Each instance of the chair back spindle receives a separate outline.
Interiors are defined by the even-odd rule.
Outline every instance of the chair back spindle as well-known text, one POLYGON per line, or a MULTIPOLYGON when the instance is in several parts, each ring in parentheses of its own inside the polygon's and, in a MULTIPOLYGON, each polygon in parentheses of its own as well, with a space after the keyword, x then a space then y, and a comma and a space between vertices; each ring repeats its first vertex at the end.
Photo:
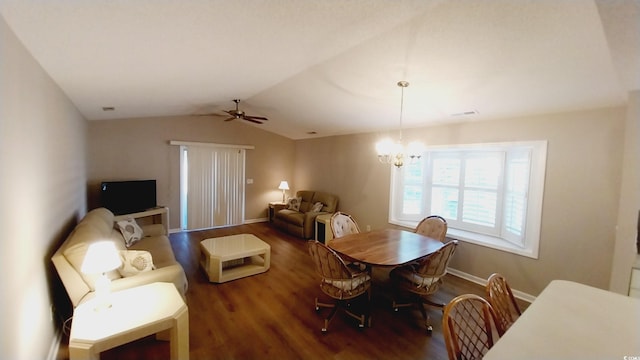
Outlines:
POLYGON ((450 360, 462 360, 481 359, 494 344, 496 339, 502 335, 496 326, 497 324, 496 316, 492 307, 488 301, 477 295, 473 294, 465 294, 455 298, 445 306, 443 318, 443 331, 447 350, 450 360))
POLYGON ((487 297, 495 311, 499 326, 505 331, 513 324, 522 313, 518 305, 510 287, 507 282, 505 277, 498 273, 494 273, 489 278, 486 287, 486 291, 487 297))

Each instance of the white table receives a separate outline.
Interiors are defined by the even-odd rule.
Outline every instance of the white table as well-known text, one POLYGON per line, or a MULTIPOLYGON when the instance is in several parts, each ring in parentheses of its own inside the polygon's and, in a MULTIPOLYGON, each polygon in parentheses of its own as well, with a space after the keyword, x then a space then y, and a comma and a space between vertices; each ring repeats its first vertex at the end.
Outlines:
POLYGON ((253 234, 239 234, 235 235, 206 239, 201 242, 200 247, 201 251, 200 264, 208 276, 210 282, 215 282, 220 283, 265 272, 270 268, 270 245, 261 240, 253 234))
POLYGON ((569 281, 556 280, 551 282, 513 325, 485 356, 485 360, 508 359, 614 359, 618 360, 638 358, 640 354, 640 300, 600 289, 569 281))
POLYGON ((111 308, 95 311, 95 302, 91 300, 78 306, 74 311, 69 343, 69 360, 90 359, 99 359, 100 352, 113 348, 140 338, 168 330, 170 343, 170 359, 175 360, 189 359, 189 333, 188 310, 182 298, 172 283, 163 283, 159 282, 111 293, 111 308))

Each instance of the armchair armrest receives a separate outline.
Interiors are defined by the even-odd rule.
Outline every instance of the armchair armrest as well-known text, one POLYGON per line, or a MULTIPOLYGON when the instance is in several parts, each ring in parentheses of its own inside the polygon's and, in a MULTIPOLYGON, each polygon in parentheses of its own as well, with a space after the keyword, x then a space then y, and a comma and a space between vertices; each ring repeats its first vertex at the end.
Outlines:
POLYGON ((313 212, 309 211, 309 212, 304 213, 304 222, 303 224, 305 237, 310 238, 312 235, 314 231, 315 225, 315 220, 317 216, 322 214, 326 214, 329 212, 313 212))

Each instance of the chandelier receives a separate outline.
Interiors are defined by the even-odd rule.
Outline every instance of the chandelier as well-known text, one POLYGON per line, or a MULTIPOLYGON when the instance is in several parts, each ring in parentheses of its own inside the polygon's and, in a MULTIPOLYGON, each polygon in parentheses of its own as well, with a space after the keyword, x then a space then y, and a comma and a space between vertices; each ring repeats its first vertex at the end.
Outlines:
POLYGON ((381 163, 392 164, 399 168, 403 166, 406 159, 412 162, 420 158, 425 147, 420 142, 411 142, 405 147, 402 141, 402 123, 404 96, 404 89, 410 85, 407 81, 400 81, 396 84, 401 88, 400 125, 399 130, 399 137, 398 141, 394 142, 390 139, 383 139, 376 144, 376 148, 378 159, 381 163))

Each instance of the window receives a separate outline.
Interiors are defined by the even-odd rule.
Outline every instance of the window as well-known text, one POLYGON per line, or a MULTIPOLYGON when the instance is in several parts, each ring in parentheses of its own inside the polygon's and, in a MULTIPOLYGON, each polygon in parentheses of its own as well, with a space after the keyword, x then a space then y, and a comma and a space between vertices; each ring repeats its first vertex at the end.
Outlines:
POLYGON ((543 191, 546 163, 546 141, 480 144, 428 148, 419 160, 392 171, 390 209, 390 223, 414 228, 422 218, 437 213, 447 219, 449 227, 448 236, 462 240, 530 257, 537 258, 540 229, 543 191))

